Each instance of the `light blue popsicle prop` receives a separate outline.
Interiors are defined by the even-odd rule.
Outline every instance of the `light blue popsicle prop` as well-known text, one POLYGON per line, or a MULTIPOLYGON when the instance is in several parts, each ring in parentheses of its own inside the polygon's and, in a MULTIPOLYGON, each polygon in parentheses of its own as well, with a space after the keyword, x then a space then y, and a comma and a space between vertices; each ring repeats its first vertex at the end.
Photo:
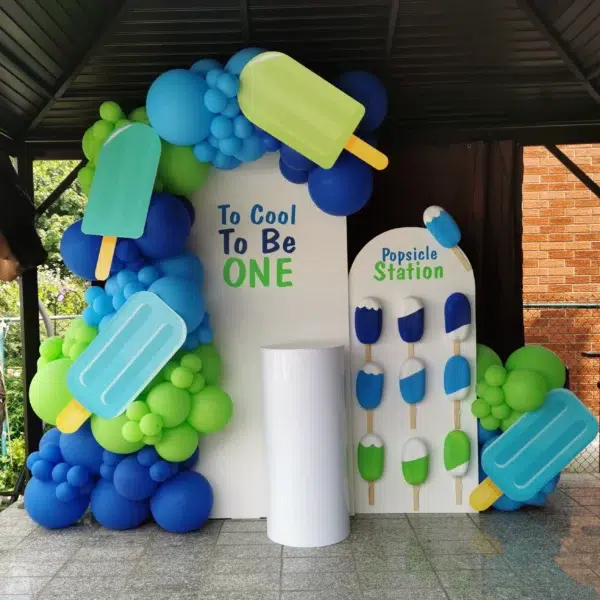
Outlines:
POLYGON ((142 291, 131 296, 110 322, 99 334, 79 357, 67 373, 67 385, 74 398, 58 416, 57 425, 63 433, 71 433, 79 428, 92 413, 106 419, 114 418, 126 410, 127 406, 139 395, 186 340, 187 330, 183 319, 154 293, 142 291))
POLYGON ((424 211, 423 220, 425 225, 428 230, 440 245, 446 248, 451 249, 460 261, 466 271, 472 270, 472 267, 467 257, 458 245, 461 239, 461 233, 459 228, 452 216, 444 209, 438 206, 430 206, 424 211))
POLYGON ((470 331, 472 321, 471 314, 471 305, 467 296, 459 291, 450 295, 446 300, 444 309, 445 323, 445 330, 450 339, 453 341, 454 353, 456 355, 460 354, 460 343, 468 338, 470 331))
POLYGON ((402 303, 401 314, 398 318, 398 329, 401 339, 408 344, 408 357, 414 357, 414 344, 422 339, 424 328, 424 306, 420 299, 412 297, 405 297, 402 303))
POLYGON ((109 136, 100 151, 82 225, 83 234, 99 235, 103 238, 95 273, 98 280, 106 280, 109 274, 117 238, 125 238, 136 239, 142 236, 144 229, 161 153, 161 143, 158 135, 150 126, 140 123, 133 123, 119 129, 109 136))
POLYGON ((383 390, 384 378, 384 373, 380 366, 371 363, 366 363, 358 373, 356 379, 356 392, 358 401, 360 405, 364 410, 371 411, 377 408, 381 402, 383 390))
POLYGON ((475 510, 481 511, 487 509, 503 494, 516 501, 525 501, 537 494, 550 480, 561 472, 598 434, 598 423, 593 415, 577 397, 568 390, 557 388, 548 392, 544 404, 537 410, 524 415, 495 441, 490 444, 482 454, 482 467, 488 476, 471 494, 470 503, 475 510))
POLYGON ((444 369, 444 390, 449 400, 453 401, 454 409, 454 421, 455 429, 460 429, 460 404, 462 400, 466 399, 469 394, 471 383, 471 374, 469 362, 464 356, 456 355, 449 358, 444 369))
POLYGON ((403 399, 409 406, 409 413, 410 429, 416 429, 416 405, 423 400, 426 390, 426 371, 424 363, 417 358, 411 357, 404 362, 402 366, 399 381, 400 392, 403 399))

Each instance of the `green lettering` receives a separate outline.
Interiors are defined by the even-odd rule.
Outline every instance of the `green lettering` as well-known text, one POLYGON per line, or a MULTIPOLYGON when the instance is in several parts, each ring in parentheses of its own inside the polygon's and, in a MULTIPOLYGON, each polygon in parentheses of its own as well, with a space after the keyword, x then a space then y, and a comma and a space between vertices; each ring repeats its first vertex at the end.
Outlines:
POLYGON ((241 286, 244 281, 246 274, 246 268, 244 263, 241 258, 231 257, 226 260, 223 267, 223 276, 225 283, 231 287, 237 288, 241 286), (231 272, 233 265, 237 265, 238 269, 237 279, 233 280, 231 276, 231 272))
POLYGON ((440 279, 444 277, 444 273, 443 268, 442 266, 436 266, 434 270, 434 278, 436 279, 440 279))
POLYGON ((284 275, 292 275, 292 270, 284 268, 284 266, 292 262, 292 258, 279 258, 277 260, 276 275, 277 287, 289 287, 293 286, 293 281, 284 281, 284 275))
POLYGON ((404 280, 406 279, 405 274, 405 269, 401 267, 398 267, 397 274, 397 280, 404 280))
POLYGON ((378 281, 383 281, 385 278, 385 262, 383 261, 378 261, 375 265, 374 269, 375 269, 374 279, 378 281))
POLYGON ((423 269, 423 275, 425 279, 430 279, 432 276, 433 272, 431 268, 432 267, 426 266, 423 269))
POLYGON ((263 257, 263 269, 261 270, 256 259, 250 259, 249 264, 249 280, 251 288, 255 288, 258 279, 264 288, 270 286, 270 259, 267 257, 263 257))

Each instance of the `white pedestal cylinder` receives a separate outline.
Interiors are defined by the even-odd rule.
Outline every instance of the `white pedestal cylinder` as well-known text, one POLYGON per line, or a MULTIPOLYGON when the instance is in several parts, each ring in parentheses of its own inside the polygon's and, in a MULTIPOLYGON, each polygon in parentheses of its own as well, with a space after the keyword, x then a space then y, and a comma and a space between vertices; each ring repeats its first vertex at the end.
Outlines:
POLYGON ((276 543, 297 547, 319 547, 341 542, 349 536, 349 519, 344 390, 344 348, 340 346, 324 347, 283 346, 266 347, 262 349, 264 409, 267 470, 269 490, 268 537, 276 543))

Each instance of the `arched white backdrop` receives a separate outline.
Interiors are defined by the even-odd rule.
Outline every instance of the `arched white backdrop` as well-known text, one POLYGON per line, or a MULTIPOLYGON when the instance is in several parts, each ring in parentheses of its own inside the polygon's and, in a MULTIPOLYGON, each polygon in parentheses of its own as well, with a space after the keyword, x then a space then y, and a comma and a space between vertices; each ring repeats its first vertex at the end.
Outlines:
POLYGON ((215 504, 212 516, 219 518, 257 518, 267 516, 267 491, 263 442, 263 411, 260 348, 267 345, 294 343, 349 345, 347 242, 345 219, 326 215, 312 203, 306 185, 295 185, 286 181, 280 173, 277 163, 278 155, 270 155, 258 161, 231 171, 212 170, 207 182, 194 196, 193 203, 196 213, 191 249, 199 256, 205 267, 204 293, 215 336, 215 343, 223 359, 225 377, 222 384, 234 401, 233 419, 225 430, 201 440, 199 470, 209 479, 215 491, 215 504), (269 279, 264 274, 265 259, 268 259, 269 279))

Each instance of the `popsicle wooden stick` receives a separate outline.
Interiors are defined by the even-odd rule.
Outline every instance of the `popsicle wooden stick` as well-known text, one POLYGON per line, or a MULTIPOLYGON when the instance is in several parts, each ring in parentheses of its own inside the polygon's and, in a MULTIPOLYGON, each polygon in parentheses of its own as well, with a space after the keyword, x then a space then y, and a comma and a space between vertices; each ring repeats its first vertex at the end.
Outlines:
POLYGON ((105 281, 109 276, 114 254, 117 241, 117 238, 112 236, 103 236, 96 266, 95 274, 97 281, 105 281))
POLYGON ((457 477, 454 481, 455 481, 455 497, 456 505, 458 506, 462 505, 463 501, 462 500, 462 478, 457 477))
POLYGON ((375 504, 375 482, 373 481, 369 481, 368 484, 368 498, 369 506, 374 506, 375 504))
POLYGON ((454 429, 460 429, 461 421, 461 401, 459 400, 454 400, 453 403, 454 426, 454 429))
POLYGON ((367 434, 373 433, 374 419, 374 411, 372 410, 367 410, 366 412, 367 434))
POLYGON ((411 430, 415 430, 416 428, 417 404, 410 404, 409 407, 409 418, 410 428, 411 430))
POLYGON ((416 485, 417 486, 413 486, 413 511, 415 512, 419 512, 420 508, 420 486, 416 485))
POLYGON ((389 165, 389 160, 387 156, 363 140, 354 135, 352 135, 345 144, 345 149, 353 154, 357 157, 377 170, 383 170, 389 165))
POLYGON ((455 255, 459 260, 465 271, 472 271, 472 266, 469 260, 463 250, 459 246, 455 246, 451 249, 455 255))
POLYGON ((370 344, 366 344, 365 347, 365 362, 371 362, 372 356, 372 345, 370 344))

